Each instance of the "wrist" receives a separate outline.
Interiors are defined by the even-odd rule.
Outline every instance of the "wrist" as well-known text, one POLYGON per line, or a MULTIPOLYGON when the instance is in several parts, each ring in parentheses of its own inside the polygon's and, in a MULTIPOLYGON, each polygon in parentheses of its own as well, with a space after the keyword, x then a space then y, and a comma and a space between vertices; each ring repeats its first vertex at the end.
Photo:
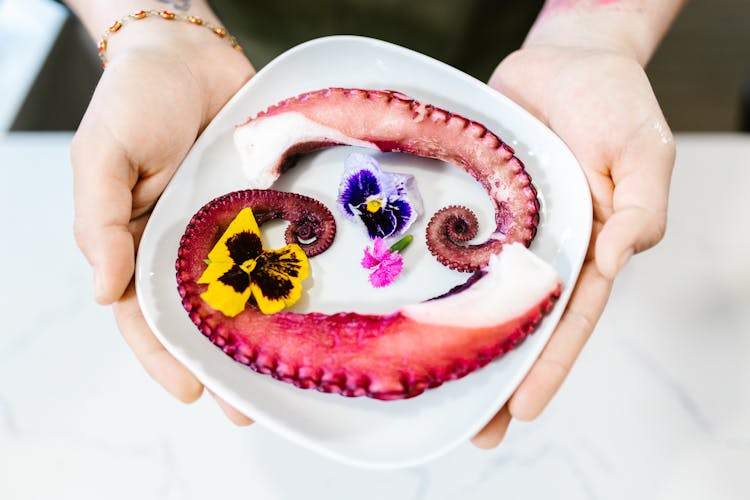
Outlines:
MULTIPOLYGON (((204 111, 204 126, 221 107, 254 73, 252 65, 242 51, 235 48, 210 30, 186 23, 152 18, 130 23, 108 39, 107 48, 108 70, 114 70, 123 63, 143 62, 149 64, 173 67, 177 65, 185 71, 173 76, 177 79, 189 79, 200 92, 199 99, 204 111)), ((170 85, 173 83, 165 80, 164 84, 170 85)))
POLYGON ((112 20, 99 41, 99 50, 103 62, 117 57, 118 53, 143 50, 156 51, 168 53, 171 57, 186 58, 200 58, 208 55, 222 59, 247 60, 241 48, 234 37, 227 32, 222 26, 192 15, 178 14, 165 10, 159 11, 153 10, 134 12, 117 20, 112 20))
POLYGON ((524 43, 524 47, 550 46, 605 51, 611 52, 637 61, 641 66, 645 66, 657 44, 652 38, 644 19, 636 12, 607 12, 597 11, 593 12, 567 11, 546 15, 542 14, 530 31, 524 43))
POLYGON ((686 0, 661 0, 657 2, 646 0, 548 0, 524 43, 524 47, 543 46, 571 47, 613 52, 637 61, 642 66, 646 65, 676 15, 686 0))
POLYGON ((193 0, 186 2, 151 0, 140 0, 136 2, 132 0, 63 0, 82 22, 93 39, 97 40, 115 20, 134 12, 142 10, 146 11, 151 10, 160 11, 165 9, 179 14, 188 14, 197 16, 212 24, 221 24, 205 0, 193 0))

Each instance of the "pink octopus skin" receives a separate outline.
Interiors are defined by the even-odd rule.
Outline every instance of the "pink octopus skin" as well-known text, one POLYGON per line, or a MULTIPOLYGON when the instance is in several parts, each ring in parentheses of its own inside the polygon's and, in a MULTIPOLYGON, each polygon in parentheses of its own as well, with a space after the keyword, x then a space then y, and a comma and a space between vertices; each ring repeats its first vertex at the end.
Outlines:
MULTIPOLYGON (((264 316, 253 304, 231 319, 207 305, 199 296, 207 287, 196 282, 207 266, 203 261, 235 215, 250 203, 239 196, 227 195, 206 205, 191 219, 181 241, 176 264, 178 290, 191 320, 207 338, 233 359, 257 371, 300 387, 349 396, 366 396, 383 400, 409 398, 480 368, 516 346, 535 330, 561 294, 560 280, 546 287, 542 297, 525 306, 524 311, 491 323, 472 327, 420 322, 404 309, 385 315, 344 312, 335 314, 283 312, 264 316)), ((500 252, 506 243, 519 242, 527 246, 535 234, 538 217, 537 194, 514 151, 481 125, 438 108, 418 103, 397 92, 348 89, 325 89, 282 101, 248 122, 255 122, 290 111, 304 114, 308 118, 357 140, 370 142, 382 151, 397 151, 449 161, 465 169, 486 188, 496 207, 497 235, 481 247, 481 255, 465 258, 454 247, 467 238, 461 232, 441 227, 449 222, 435 222, 433 230, 447 235, 430 242, 445 259, 445 264, 466 272, 486 265, 487 255, 500 252)), ((348 143, 323 137, 291 145, 273 166, 274 177, 278 179, 295 155, 322 147, 348 143)), ((466 283, 445 295, 461 295, 482 281, 485 270, 479 270, 466 283)), ((458 207, 448 207, 441 217, 452 214, 458 207)))
POLYGON ((199 296, 207 287, 197 282, 206 267, 203 258, 208 254, 238 211, 246 207, 254 208, 251 196, 238 192, 223 196, 207 204, 192 218, 181 240, 176 265, 178 288, 183 306, 198 329, 229 356, 256 371, 300 387, 350 396, 366 396, 383 400, 410 398, 450 380, 459 378, 483 366, 513 348, 534 330, 560 295, 559 285, 525 312, 490 327, 466 328, 422 324, 399 311, 388 315, 368 315, 348 312, 335 314, 283 312, 265 316, 254 306, 248 306, 244 312, 230 319, 207 305, 199 296))
MULTIPOLYGON (((539 204, 536 190, 521 161, 515 156, 512 148, 481 124, 437 107, 419 102, 395 91, 329 88, 302 94, 282 101, 247 121, 240 128, 286 113, 299 113, 312 122, 339 131, 347 138, 346 142, 323 137, 307 142, 299 141, 282 153, 271 170, 273 178, 278 178, 298 155, 318 148, 337 144, 368 145, 382 152, 402 152, 441 160, 458 166, 468 172, 485 188, 494 205, 496 227, 493 236, 483 243, 469 247, 460 246, 461 242, 443 238, 436 239, 428 234, 430 249, 440 262, 456 270, 473 271, 486 266, 490 255, 498 253, 504 243, 519 242, 528 246, 535 235, 539 217, 539 204)), ((433 227, 433 233, 450 234, 449 230, 433 227)))

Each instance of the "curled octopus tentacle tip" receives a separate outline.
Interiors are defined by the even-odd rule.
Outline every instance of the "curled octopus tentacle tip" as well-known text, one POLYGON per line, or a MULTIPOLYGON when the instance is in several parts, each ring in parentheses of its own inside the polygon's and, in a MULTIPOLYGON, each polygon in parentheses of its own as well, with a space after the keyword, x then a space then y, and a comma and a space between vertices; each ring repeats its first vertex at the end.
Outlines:
POLYGON ((308 257, 317 256, 329 248, 333 242, 336 232, 336 225, 335 220, 332 214, 323 204, 316 202, 316 210, 311 210, 300 212, 300 217, 290 223, 285 232, 285 241, 289 244, 295 243, 299 245, 308 257))
POLYGON ((426 240, 428 249, 440 263, 451 269, 462 272, 471 272, 479 270, 487 265, 491 255, 500 251, 501 245, 499 241, 492 239, 477 245, 469 245, 465 243, 476 237, 479 226, 477 217, 468 207, 452 205, 439 210, 429 221, 426 231, 426 240))

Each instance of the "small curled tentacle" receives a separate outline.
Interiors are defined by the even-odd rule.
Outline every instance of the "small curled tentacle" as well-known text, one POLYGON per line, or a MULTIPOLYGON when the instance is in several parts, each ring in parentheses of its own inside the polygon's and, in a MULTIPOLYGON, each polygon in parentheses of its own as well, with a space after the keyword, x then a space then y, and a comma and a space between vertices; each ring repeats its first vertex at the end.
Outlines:
POLYGON ((285 232, 285 239, 287 244, 297 243, 309 258, 318 255, 328 249, 333 242, 336 232, 336 225, 334 217, 330 210, 320 202, 312 198, 300 194, 271 190, 245 190, 227 194, 212 202, 212 206, 219 204, 228 204, 233 205, 233 201, 240 200, 245 207, 251 208, 258 224, 261 225, 274 219, 283 219, 290 223, 285 232))
POLYGON ((426 230, 426 241, 428 249, 437 259, 440 263, 451 269, 463 272, 471 272, 479 270, 488 264, 490 256, 499 252, 502 245, 500 241, 492 238, 482 244, 474 245, 462 245, 477 235, 478 229, 478 222, 475 214, 467 208, 462 206, 449 206, 440 210, 431 218, 426 230))
POLYGON ((443 209, 436 214, 444 218, 442 222, 445 228, 446 237, 455 242, 466 242, 475 237, 478 231, 478 222, 474 213, 466 207, 460 206, 451 206, 443 209))
POLYGON ((298 221, 288 227, 285 236, 286 234, 287 244, 297 240, 304 242, 317 238, 315 228, 312 222, 308 220, 303 221, 298 221))
POLYGON ((308 257, 313 257, 323 252, 332 244, 336 231, 336 226, 334 218, 330 211, 321 204, 320 205, 324 210, 318 210, 300 214, 300 217, 291 221, 285 232, 285 239, 288 244, 296 243, 300 245, 303 250, 308 257))

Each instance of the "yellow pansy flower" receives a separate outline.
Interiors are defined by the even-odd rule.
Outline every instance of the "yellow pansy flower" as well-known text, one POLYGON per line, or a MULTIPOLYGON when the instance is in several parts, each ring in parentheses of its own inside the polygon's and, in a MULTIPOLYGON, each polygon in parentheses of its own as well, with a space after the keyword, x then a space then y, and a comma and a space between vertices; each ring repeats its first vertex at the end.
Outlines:
POLYGON ((227 229, 208 255, 208 266, 197 282, 208 285, 207 289, 200 297, 215 309, 230 317, 235 316, 244 310, 248 300, 253 297, 260 311, 265 314, 272 314, 292 305, 300 299, 302 290, 302 281, 309 276, 309 265, 307 257, 299 245, 291 244, 277 250, 265 250, 258 225, 250 208, 244 208, 232 221, 227 229))

